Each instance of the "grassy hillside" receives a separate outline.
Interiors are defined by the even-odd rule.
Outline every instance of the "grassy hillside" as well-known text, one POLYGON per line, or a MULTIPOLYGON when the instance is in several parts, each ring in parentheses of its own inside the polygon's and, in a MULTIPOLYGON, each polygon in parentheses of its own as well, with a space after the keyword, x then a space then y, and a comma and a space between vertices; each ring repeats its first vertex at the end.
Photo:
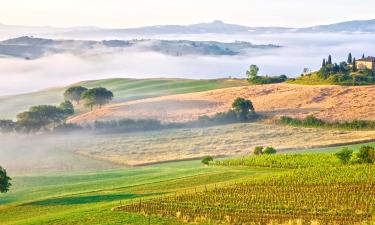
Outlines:
MULTIPOLYGON (((243 80, 222 79, 208 80, 169 79, 135 79, 117 78, 115 79, 109 79, 90 81, 85 81, 73 85, 81 85, 88 88, 97 87, 104 87, 114 92, 115 97, 114 101, 121 101, 167 95, 176 94, 196 92, 231 87, 242 86, 247 85, 247 81, 243 80)), ((62 94, 66 87, 60 87, 58 88, 53 88, 31 93, 11 96, 0 97, 0 118, 14 118, 16 114, 25 110, 34 105, 47 104, 57 104, 63 100, 62 94)))
MULTIPOLYGON (((134 215, 123 212, 112 212, 111 208, 119 205, 128 203, 168 193, 182 193, 188 189, 203 189, 205 185, 222 184, 230 181, 232 182, 273 173, 283 170, 265 169, 250 169, 204 167, 199 161, 191 161, 187 162, 171 163, 161 165, 130 169, 121 169, 92 173, 72 173, 68 175, 56 174, 49 174, 41 176, 28 176, 14 177, 13 181, 14 185, 11 192, 0 197, 0 218, 1 224, 102 224, 148 224, 148 218, 141 215, 134 215)), ((160 218, 153 216, 150 224, 180 224, 177 220, 169 218, 160 218)))

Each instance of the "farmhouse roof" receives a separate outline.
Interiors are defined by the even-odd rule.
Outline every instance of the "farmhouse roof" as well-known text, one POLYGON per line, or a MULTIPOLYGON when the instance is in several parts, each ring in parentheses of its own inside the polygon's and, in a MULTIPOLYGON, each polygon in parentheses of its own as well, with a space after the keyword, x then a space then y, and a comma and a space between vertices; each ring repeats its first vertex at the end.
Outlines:
POLYGON ((370 57, 365 57, 367 58, 357 60, 357 61, 362 62, 375 62, 375 57, 369 56, 370 57))

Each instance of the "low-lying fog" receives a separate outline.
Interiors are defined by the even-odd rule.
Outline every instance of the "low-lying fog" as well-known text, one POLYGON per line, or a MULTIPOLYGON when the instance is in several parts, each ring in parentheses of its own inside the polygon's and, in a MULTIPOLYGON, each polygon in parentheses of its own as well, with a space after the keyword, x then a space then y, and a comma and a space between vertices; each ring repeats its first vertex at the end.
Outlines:
MULTIPOLYGON (((375 55, 375 34, 261 34, 257 35, 190 35, 182 36, 170 35, 161 37, 155 36, 146 38, 230 41, 238 40, 251 42, 255 44, 276 44, 284 46, 284 48, 268 50, 256 50, 245 56, 223 56, 219 57, 199 56, 171 56, 150 52, 120 52, 102 53, 98 51, 96 54, 81 56, 66 54, 53 55, 34 60, 30 60, 7 58, 0 58, 0 96, 32 91, 49 87, 63 85, 83 80, 116 77, 145 78, 156 77, 172 77, 202 79, 233 76, 238 77, 243 77, 247 68, 250 64, 257 64, 261 69, 260 74, 276 75, 285 74, 292 77, 298 76, 304 68, 318 69, 324 57, 331 53, 334 61, 341 61, 346 60, 348 52, 352 52, 356 57, 360 57, 364 53, 368 55, 375 55)), ((131 39, 136 37, 128 37, 131 39)))

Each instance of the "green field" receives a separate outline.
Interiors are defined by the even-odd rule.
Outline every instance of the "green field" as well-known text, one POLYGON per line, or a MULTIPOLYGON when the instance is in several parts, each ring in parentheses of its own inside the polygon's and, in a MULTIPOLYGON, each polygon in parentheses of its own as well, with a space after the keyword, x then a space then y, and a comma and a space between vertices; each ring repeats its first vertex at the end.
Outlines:
MULTIPOLYGON (((248 85, 246 80, 226 79, 204 80, 172 79, 136 79, 116 78, 114 79, 110 79, 90 81, 81 82, 73 85, 81 85, 88 88, 99 87, 104 87, 114 92, 115 97, 113 101, 122 101, 176 94, 189 93, 224 88, 248 85)), ((0 109, 0 118, 14 118, 17 113, 27 110, 31 106, 45 104, 59 104, 63 99, 62 94, 66 87, 61 87, 57 88, 53 88, 31 93, 9 96, 0 97, 0 103, 2 106, 0 109)))
MULTIPOLYGON (((148 224, 148 218, 141 215, 135 215, 124 212, 112 212, 111 208, 124 204, 168 193, 183 193, 187 190, 202 189, 207 185, 223 185, 227 182, 238 182, 245 179, 278 173, 283 170, 267 169, 255 169, 208 167, 204 166, 198 161, 172 163, 131 169, 120 169, 97 172, 73 172, 66 174, 60 173, 39 175, 19 176, 14 177, 12 190, 8 193, 0 196, 0 218, 1 224, 148 224)), ((181 224, 176 219, 153 216, 150 224, 181 224)))

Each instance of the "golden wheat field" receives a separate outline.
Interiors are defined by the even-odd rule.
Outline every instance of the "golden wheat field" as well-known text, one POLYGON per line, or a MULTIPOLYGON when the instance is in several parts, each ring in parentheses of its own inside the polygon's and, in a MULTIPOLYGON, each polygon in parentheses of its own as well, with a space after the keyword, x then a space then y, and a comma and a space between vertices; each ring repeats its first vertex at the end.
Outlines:
POLYGON ((257 112, 264 115, 275 116, 281 116, 304 117, 312 114, 322 119, 331 121, 360 119, 371 120, 375 119, 375 86, 348 87, 342 86, 314 86, 283 84, 273 84, 271 85, 260 85, 228 88, 209 91, 160 97, 146 99, 113 104, 75 117, 70 119, 70 122, 85 123, 89 123, 98 120, 108 120, 126 118, 152 118, 170 122, 177 122, 194 120, 203 115, 212 115, 218 112, 227 111, 236 97, 243 97, 249 99, 253 102, 257 112))
POLYGON ((224 125, 204 128, 182 129, 175 129, 137 133, 132 133, 97 135, 92 137, 77 139, 71 139, 68 146, 63 146, 79 154, 93 158, 130 166, 173 160, 177 160, 193 158, 197 158, 208 155, 221 156, 244 155, 249 154, 255 146, 273 146, 280 150, 285 149, 301 149, 372 140, 375 136, 375 131, 348 131, 290 127, 259 123, 247 123, 243 124, 238 124, 224 125))

